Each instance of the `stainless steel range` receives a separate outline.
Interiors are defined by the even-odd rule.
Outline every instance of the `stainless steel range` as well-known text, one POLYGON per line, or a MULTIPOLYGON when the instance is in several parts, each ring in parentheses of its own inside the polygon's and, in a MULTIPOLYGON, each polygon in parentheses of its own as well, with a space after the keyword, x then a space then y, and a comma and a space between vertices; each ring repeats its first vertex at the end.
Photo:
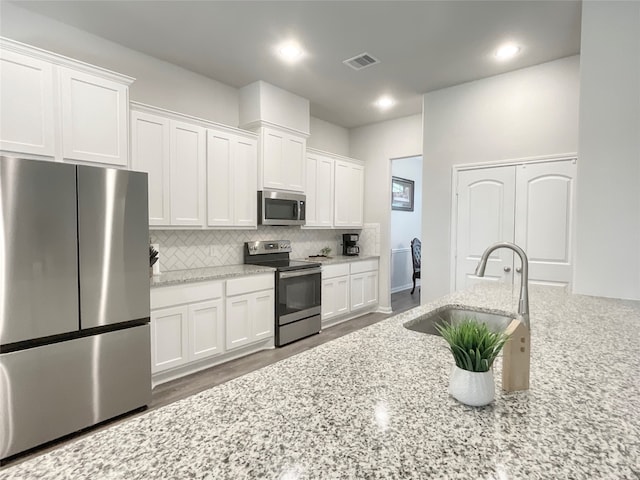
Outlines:
POLYGON ((279 347, 321 331, 321 264, 290 259, 291 242, 285 239, 277 241, 261 241, 245 243, 244 263, 248 264, 269 266, 276 268, 275 337, 275 345, 279 347))

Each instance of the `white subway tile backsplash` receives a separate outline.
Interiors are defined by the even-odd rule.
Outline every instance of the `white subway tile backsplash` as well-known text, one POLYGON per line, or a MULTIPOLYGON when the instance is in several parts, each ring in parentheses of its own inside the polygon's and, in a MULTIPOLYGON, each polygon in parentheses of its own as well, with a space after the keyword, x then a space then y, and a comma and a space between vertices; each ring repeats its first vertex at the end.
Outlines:
POLYGON ((262 226, 255 230, 151 230, 150 235, 151 243, 158 244, 160 249, 161 271, 168 271, 215 266, 242 264, 244 243, 259 240, 292 240, 292 258, 302 258, 319 254, 321 249, 328 246, 332 249, 331 255, 341 253, 342 233, 361 233, 361 252, 368 254, 379 254, 379 228, 379 224, 365 224, 364 229, 342 230, 308 230, 297 227, 278 227, 262 226))

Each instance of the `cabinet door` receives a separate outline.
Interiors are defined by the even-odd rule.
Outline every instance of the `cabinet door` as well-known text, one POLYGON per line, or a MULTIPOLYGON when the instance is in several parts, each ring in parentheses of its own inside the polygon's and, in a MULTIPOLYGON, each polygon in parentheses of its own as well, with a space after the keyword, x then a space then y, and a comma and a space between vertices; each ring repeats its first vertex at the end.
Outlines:
POLYGON ((305 188, 305 161, 306 139, 287 134, 285 137, 281 170, 284 175, 284 187, 288 190, 304 192, 305 188))
MULTIPOLYGON (((573 206, 575 190, 576 165, 574 160, 521 165, 516 169, 515 243, 522 247, 528 255, 529 265, 529 282, 564 287, 572 281, 572 242, 573 206)), ((515 258, 516 282, 519 282, 519 258, 515 258)))
POLYGON ((364 167, 354 163, 335 160, 335 202, 334 225, 337 227, 362 227, 363 223, 364 187, 364 167))
POLYGON ((365 292, 365 277, 368 275, 365 273, 361 273, 359 274, 352 274, 350 277, 350 309, 355 310, 366 307, 365 292))
POLYGON ((261 166, 263 187, 268 188, 298 191, 304 191, 305 175, 305 159, 306 139, 270 128, 263 128, 261 132, 261 166))
POLYGON ((334 182, 335 187, 334 224, 337 227, 348 227, 350 224, 350 217, 349 219, 350 207, 349 203, 350 201, 351 195, 349 191, 351 174, 350 169, 350 164, 342 161, 335 161, 334 182))
POLYGON ((171 171, 171 225, 194 226, 205 226, 205 201, 206 139, 206 130, 201 127, 181 122, 170 121, 171 137, 171 154, 170 159, 171 171))
POLYGON ((233 161, 233 137, 228 134, 208 129, 207 138, 207 206, 208 226, 233 226, 233 219, 234 194, 232 181, 233 161))
POLYGON ((187 362, 189 357, 188 348, 189 341, 188 336, 188 310, 186 306, 182 306, 156 310, 151 312, 152 373, 158 372, 179 366, 187 362))
POLYGON ((513 242, 515 185, 515 166, 507 166, 460 171, 458 175, 457 196, 456 259, 456 290, 460 290, 480 281, 503 281, 511 284, 513 277, 513 251, 506 249, 499 249, 493 252, 489 259, 484 278, 479 278, 474 275, 475 269, 484 250, 493 243, 503 241, 513 242))
POLYGON ((251 315, 252 320, 251 333, 251 341, 257 341, 261 340, 274 336, 275 309, 274 302, 274 290, 266 290, 252 294, 251 315))
POLYGON ((351 165, 349 172, 348 209, 349 207, 348 218, 349 226, 356 227, 362 227, 363 225, 364 188, 364 167, 357 165, 351 165))
POLYGON ((378 271, 374 272, 369 272, 365 275, 363 283, 363 290, 364 302, 365 306, 370 307, 378 303, 378 271))
POLYGON ((0 55, 0 150, 48 156, 54 157, 55 153, 54 134, 54 118, 53 69, 50 63, 35 59, 12 52, 1 50, 0 55))
POLYGON ((306 177, 306 226, 310 226, 330 228, 333 226, 334 200, 334 160, 314 153, 307 156, 306 177))
POLYGON ((282 170, 283 166, 283 159, 285 147, 285 134, 268 128, 262 128, 261 162, 262 166, 263 184, 264 188, 286 189, 285 178, 285 174, 282 170))
POLYGON ((233 184, 233 205, 234 209, 233 222, 234 226, 243 227, 257 227, 257 221, 257 141, 253 139, 249 139, 241 137, 237 137, 234 145, 233 184))
POLYGON ((188 307, 190 347, 189 358, 191 361, 209 357, 214 355, 221 354, 224 350, 224 303, 222 298, 215 300, 193 304, 188 307))
POLYGON ((67 159, 101 163, 126 167, 128 163, 128 87, 116 82, 66 68, 60 67, 59 72, 62 114, 63 159, 67 159))
POLYGON ((251 324, 252 304, 252 294, 246 294, 226 298, 226 349, 231 350, 246 345, 252 341, 252 328, 251 324))
POLYGON ((342 276, 323 280, 322 285, 322 319, 326 320, 349 312, 349 276, 342 276))
POLYGON ((132 169, 141 171, 148 172, 149 216, 149 225, 170 225, 170 135, 169 120, 155 115, 139 112, 131 111, 132 145, 131 149, 132 159, 132 169))

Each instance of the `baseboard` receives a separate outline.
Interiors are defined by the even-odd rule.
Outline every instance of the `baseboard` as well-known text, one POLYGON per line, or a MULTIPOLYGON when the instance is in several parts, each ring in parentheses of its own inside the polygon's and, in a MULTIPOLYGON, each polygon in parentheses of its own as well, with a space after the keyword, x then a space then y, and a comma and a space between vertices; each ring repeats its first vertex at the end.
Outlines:
MULTIPOLYGON (((393 288, 390 290, 391 294, 392 294, 404 291, 409 290, 413 288, 413 284, 411 283, 408 284, 393 288)), ((418 286, 420 285, 416 285, 416 289, 418 286)))
POLYGON ((377 307, 379 308, 375 311, 378 313, 386 314, 390 314, 393 313, 391 307, 377 307))

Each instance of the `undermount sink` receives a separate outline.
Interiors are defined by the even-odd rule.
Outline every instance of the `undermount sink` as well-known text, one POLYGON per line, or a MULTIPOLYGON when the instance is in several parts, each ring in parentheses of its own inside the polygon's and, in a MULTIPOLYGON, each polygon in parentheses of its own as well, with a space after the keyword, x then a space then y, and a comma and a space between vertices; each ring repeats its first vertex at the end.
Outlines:
POLYGON ((434 327, 438 324, 447 323, 447 324, 456 325, 468 319, 472 319, 482 323, 486 324, 489 330, 495 332, 501 332, 505 330, 514 318, 514 316, 462 309, 457 307, 444 307, 429 313, 422 317, 408 321, 403 326, 407 329, 422 333, 440 336, 440 332, 434 327))

